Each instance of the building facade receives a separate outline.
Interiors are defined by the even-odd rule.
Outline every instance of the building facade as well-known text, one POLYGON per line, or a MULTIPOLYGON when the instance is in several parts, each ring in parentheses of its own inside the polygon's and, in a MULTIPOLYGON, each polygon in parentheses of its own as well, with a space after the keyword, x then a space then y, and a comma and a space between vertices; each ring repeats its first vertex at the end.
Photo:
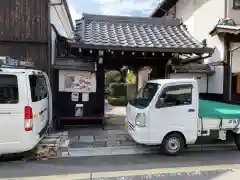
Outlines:
POLYGON ((55 51, 57 35, 59 35, 68 39, 73 39, 74 37, 74 26, 73 22, 69 9, 69 7, 66 0, 50 0, 50 13, 51 33, 51 46, 52 54, 51 61, 53 65, 55 62, 55 57, 56 53, 55 51))
POLYGON ((34 63, 35 67, 44 71, 48 74, 53 92, 53 105, 56 105, 56 99, 57 95, 55 82, 59 79, 55 75, 53 65, 56 59, 56 49, 57 51, 56 43, 60 36, 71 40, 73 37, 74 25, 70 14, 68 5, 66 0, 11 0, 11 4, 9 1, 1 1, 0 12, 0 56, 10 56, 16 59, 19 59, 23 61, 29 61, 34 63))
POLYGON ((1 1, 0 12, 0 56, 11 56, 15 58, 27 61, 33 61, 36 67, 43 70, 49 74, 51 70, 51 66, 54 62, 55 50, 55 43, 57 35, 63 36, 67 38, 73 38, 73 34, 74 28, 72 18, 71 18, 67 2, 66 0, 35 0, 33 4, 31 0, 14 0, 10 3, 7 1, 1 1))
MULTIPOLYGON (((153 13, 152 16, 154 17, 171 16, 181 18, 182 22, 187 26, 189 32, 200 41, 206 38, 208 45, 216 49, 211 57, 204 60, 204 63, 212 64, 214 69, 216 73, 210 77, 209 75, 208 84, 209 89, 208 93, 212 95, 222 95, 221 99, 228 100, 238 100, 237 90, 238 84, 238 73, 240 73, 240 64, 239 57, 240 55, 239 42, 234 42, 226 37, 234 35, 231 33, 218 34, 214 35, 211 33, 216 26, 220 22, 233 21, 235 28, 240 22, 240 0, 190 0, 166 0, 159 4, 159 5, 153 13), (235 48, 233 52, 229 53, 234 48, 235 48)), ((235 32, 235 40, 237 34, 235 32)))

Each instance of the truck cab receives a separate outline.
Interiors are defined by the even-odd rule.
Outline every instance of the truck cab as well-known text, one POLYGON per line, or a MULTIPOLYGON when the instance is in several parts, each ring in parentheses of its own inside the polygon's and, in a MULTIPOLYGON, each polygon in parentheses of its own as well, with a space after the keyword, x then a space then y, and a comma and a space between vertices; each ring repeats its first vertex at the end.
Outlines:
MULTIPOLYGON (((206 124, 207 132, 210 132, 209 125, 210 124, 212 129, 218 129, 220 121, 213 118, 205 118, 205 123, 202 118, 199 117, 200 110, 199 109, 199 97, 197 80, 193 79, 160 79, 158 80, 150 80, 140 89, 136 97, 128 103, 126 110, 125 128, 126 128, 130 136, 138 143, 148 145, 162 145, 165 154, 170 155, 176 155, 188 144, 194 144, 201 134, 201 130, 203 130, 203 123, 206 124), (216 125, 213 127, 213 121, 216 125)), ((226 128, 233 127, 232 121, 224 121, 224 127, 226 124, 226 128)), ((235 124, 234 127, 238 127, 235 124)))

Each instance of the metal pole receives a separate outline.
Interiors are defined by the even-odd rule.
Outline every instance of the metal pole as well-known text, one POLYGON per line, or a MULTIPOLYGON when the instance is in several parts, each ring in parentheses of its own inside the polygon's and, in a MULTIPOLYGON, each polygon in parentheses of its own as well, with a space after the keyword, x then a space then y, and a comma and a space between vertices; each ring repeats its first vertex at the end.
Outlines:
POLYGON ((229 99, 231 102, 232 98, 232 65, 233 51, 230 51, 230 65, 228 66, 230 66, 228 74, 229 74, 229 99))

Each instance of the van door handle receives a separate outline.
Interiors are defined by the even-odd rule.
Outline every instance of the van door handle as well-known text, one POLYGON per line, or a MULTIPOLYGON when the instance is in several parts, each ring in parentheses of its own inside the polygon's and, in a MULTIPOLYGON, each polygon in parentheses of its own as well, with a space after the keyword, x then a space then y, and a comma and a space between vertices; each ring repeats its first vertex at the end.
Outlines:
POLYGON ((5 115, 10 115, 12 113, 10 112, 0 112, 0 114, 5 115))
POLYGON ((42 115, 46 110, 47 112, 47 108, 46 108, 38 113, 40 114, 38 115, 42 115))
POLYGON ((188 112, 195 112, 195 109, 189 109, 188 112))

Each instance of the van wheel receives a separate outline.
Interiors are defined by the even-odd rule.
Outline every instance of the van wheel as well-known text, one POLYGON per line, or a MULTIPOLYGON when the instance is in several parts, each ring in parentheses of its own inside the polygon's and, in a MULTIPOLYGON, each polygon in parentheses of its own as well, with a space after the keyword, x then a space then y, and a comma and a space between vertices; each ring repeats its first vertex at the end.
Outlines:
POLYGON ((240 151, 240 134, 235 134, 234 137, 235 143, 239 151, 240 151))
POLYGON ((182 137, 179 133, 172 133, 174 134, 170 134, 164 138, 162 145, 162 149, 164 154, 170 156, 176 156, 180 154, 184 148, 185 144, 184 141, 182 137))

